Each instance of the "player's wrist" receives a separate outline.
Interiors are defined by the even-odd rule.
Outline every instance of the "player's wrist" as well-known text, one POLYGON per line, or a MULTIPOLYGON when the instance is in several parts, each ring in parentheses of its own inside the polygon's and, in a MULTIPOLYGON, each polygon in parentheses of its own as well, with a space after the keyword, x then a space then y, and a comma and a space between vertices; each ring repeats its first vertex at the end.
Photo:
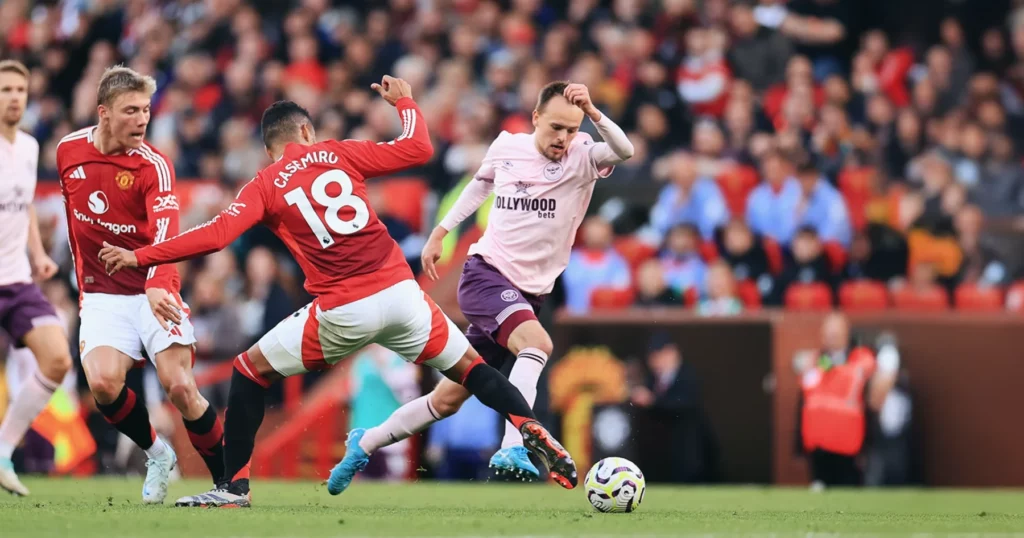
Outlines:
POLYGON ((450 231, 442 225, 438 224, 431 232, 430 239, 437 240, 443 240, 450 231))
POLYGON ((410 96, 403 96, 398 99, 395 103, 395 108, 406 108, 410 107, 415 106, 415 100, 410 96))

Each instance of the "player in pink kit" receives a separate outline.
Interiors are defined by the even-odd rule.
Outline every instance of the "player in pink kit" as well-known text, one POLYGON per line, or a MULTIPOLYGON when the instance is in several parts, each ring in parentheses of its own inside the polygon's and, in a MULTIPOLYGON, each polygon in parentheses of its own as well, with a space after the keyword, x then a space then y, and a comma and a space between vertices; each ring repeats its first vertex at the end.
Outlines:
MULTIPOLYGON (((550 338, 537 319, 536 312, 567 264, 576 232, 586 212, 597 178, 609 176, 613 166, 630 158, 634 149, 621 129, 594 107, 585 85, 554 81, 541 90, 533 116, 534 134, 501 133, 491 145, 478 172, 429 239, 422 256, 425 271, 436 280, 435 262, 440 258, 442 240, 449 231, 475 212, 492 192, 496 197, 483 238, 471 247, 458 290, 459 305, 471 324, 466 334, 470 342, 491 366, 499 369, 506 361, 515 360, 509 378, 532 406, 536 396, 536 384, 553 347, 550 338), (577 132, 586 114, 606 142, 595 143, 589 134, 577 132)), ((360 436, 359 451, 349 450, 345 459, 366 459, 373 451, 405 438, 454 413, 470 395, 459 385, 443 379, 432 392, 397 409, 381 426, 351 433, 360 436)), ((489 464, 498 470, 533 476, 540 476, 514 431, 507 429, 500 449, 489 464)))
MULTIPOLYGON (((536 420, 525 398, 497 371, 485 364, 454 325, 418 286, 402 252, 368 203, 366 179, 426 163, 433 153, 426 125, 405 81, 386 77, 373 88, 398 110, 404 128, 401 137, 386 143, 350 140, 317 142, 308 112, 289 100, 276 103, 266 110, 261 123, 267 152, 275 161, 241 189, 234 203, 211 221, 163 243, 131 251, 107 246, 100 255, 111 271, 176 262, 222 250, 246 230, 262 222, 281 238, 304 270, 307 290, 317 299, 276 326, 247 351, 236 358, 225 424, 226 476, 221 484, 211 492, 179 499, 177 506, 250 506, 249 465, 256 433, 263 419, 265 393, 269 384, 283 377, 327 368, 372 342, 391 349, 409 361, 433 367, 504 416, 518 430, 531 450, 550 466, 560 484, 569 489, 576 485, 576 469, 569 455, 536 420)), ((328 482, 328 491, 335 495, 349 485, 338 481, 336 469, 328 482)), ((358 438, 349 438, 349 449, 358 438)))
POLYGON ((33 282, 33 276, 43 280, 51 278, 57 271, 57 266, 46 254, 39 233, 33 201, 35 191, 39 146, 35 138, 17 129, 27 105, 29 70, 17 61, 0 61, 0 328, 7 332, 18 347, 28 347, 38 362, 38 370, 26 380, 23 388, 12 402, 0 425, 0 488, 22 497, 30 493, 14 472, 11 456, 37 416, 43 410, 71 367, 71 360, 67 338, 56 312, 33 282))
POLYGON ((128 271, 116 279, 108 275, 98 255, 104 241, 114 241, 136 247, 157 243, 178 233, 178 207, 174 189, 174 168, 167 158, 143 141, 150 117, 150 99, 156 88, 154 80, 122 66, 105 70, 98 87, 98 125, 67 135, 57 146, 56 157, 69 229, 69 238, 80 294, 80 347, 84 372, 99 410, 109 422, 147 452, 148 458, 142 498, 145 503, 162 503, 166 495, 170 472, 178 461, 172 447, 154 433, 144 401, 124 384, 126 373, 146 356, 154 363, 163 388, 182 415, 190 440, 217 481, 223 473, 222 424, 216 413, 196 387, 192 371, 195 340, 186 305, 179 299, 179 275, 173 266, 128 271))

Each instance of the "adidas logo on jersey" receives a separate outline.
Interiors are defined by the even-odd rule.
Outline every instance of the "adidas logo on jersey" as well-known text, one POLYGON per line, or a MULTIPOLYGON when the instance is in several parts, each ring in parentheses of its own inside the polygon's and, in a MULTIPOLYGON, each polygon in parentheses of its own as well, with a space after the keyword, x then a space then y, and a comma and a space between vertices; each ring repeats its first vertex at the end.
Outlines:
POLYGON ((71 174, 69 177, 71 179, 80 179, 82 180, 87 179, 86 174, 82 166, 78 166, 71 174))

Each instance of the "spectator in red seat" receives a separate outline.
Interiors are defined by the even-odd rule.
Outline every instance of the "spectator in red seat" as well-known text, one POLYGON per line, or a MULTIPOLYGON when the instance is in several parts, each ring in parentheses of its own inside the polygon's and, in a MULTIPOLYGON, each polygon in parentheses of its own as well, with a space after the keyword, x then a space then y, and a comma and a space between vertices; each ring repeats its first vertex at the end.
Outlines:
POLYGON ((887 226, 873 223, 854 237, 849 253, 849 259, 841 274, 841 280, 871 279, 885 283, 905 275, 907 265, 908 253, 906 239, 898 232, 887 226))
POLYGON ((736 283, 731 268, 725 261, 719 260, 711 265, 707 272, 707 296, 698 303, 697 310, 698 314, 705 317, 732 316, 742 312, 743 306, 736 293, 736 283))
POLYGON ((1013 275, 1009 271, 998 250, 986 242, 981 232, 984 222, 984 215, 978 207, 973 205, 968 205, 961 208, 954 218, 954 225, 956 229, 961 250, 963 251, 963 258, 957 278, 957 283, 968 283, 983 286, 1006 286, 1011 280, 1013 275))
POLYGON ((666 282, 679 295, 685 295, 688 290, 694 289, 703 294, 707 267, 699 252, 699 247, 701 240, 698 230, 694 225, 682 224, 672 228, 666 238, 664 249, 659 257, 664 273, 666 282))
POLYGON ((748 280, 755 282, 762 298, 766 296, 771 292, 774 285, 774 278, 770 271, 768 258, 760 240, 741 219, 734 219, 724 228, 719 240, 718 249, 721 259, 731 267, 735 279, 739 281, 748 280))
POLYGON ((677 89, 684 102, 688 104, 695 115, 707 115, 719 117, 723 114, 727 99, 731 73, 724 56, 725 39, 720 30, 695 27, 688 31, 686 37, 687 54, 677 74, 677 89))
POLYGON ((814 228, 823 242, 836 242, 848 247, 851 241, 852 228, 846 203, 837 189, 822 176, 821 172, 812 159, 808 158, 798 165, 797 175, 801 188, 802 196, 796 207, 796 222, 800 225, 810 226, 814 228))
POLYGON ((810 61, 806 56, 795 55, 790 58, 786 68, 785 82, 773 86, 764 93, 762 101, 765 113, 773 122, 780 115, 789 92, 795 87, 802 86, 808 86, 812 87, 813 102, 814 108, 824 103, 824 92, 814 84, 813 69, 810 61))
POLYGON ((782 304, 785 291, 792 283, 807 283, 818 282, 828 284, 831 288, 835 285, 827 257, 824 253, 821 241, 814 227, 806 226, 798 230, 793 241, 782 273, 779 277, 772 294, 766 302, 776 305, 782 304))
POLYGON ((589 310, 591 292, 598 287, 627 289, 631 284, 631 275, 629 267, 624 258, 612 248, 613 232, 610 223, 600 217, 595 216, 587 218, 583 225, 583 245, 573 249, 566 269, 562 276, 566 300, 566 308, 575 313, 583 313, 589 310))
POLYGON ((787 61, 794 51, 790 41, 776 31, 760 26, 754 16, 753 6, 749 2, 742 1, 734 3, 730 12, 730 25, 734 36, 729 52, 730 63, 733 67, 737 78, 749 81, 757 91, 761 91, 784 81, 787 61))
POLYGON ((682 297, 667 285, 663 269, 659 260, 651 259, 641 264, 636 273, 636 284, 637 292, 635 300, 635 305, 645 307, 674 306, 683 306, 682 297))
POLYGON ((657 167, 655 173, 659 175, 664 174, 671 182, 662 190, 650 216, 651 227, 656 231, 659 237, 664 237, 672 227, 681 224, 691 224, 698 228, 702 237, 706 239, 712 238, 715 230, 728 219, 728 210, 723 196, 716 182, 709 177, 703 177, 699 175, 697 160, 690 154, 680 152, 670 156, 657 167))

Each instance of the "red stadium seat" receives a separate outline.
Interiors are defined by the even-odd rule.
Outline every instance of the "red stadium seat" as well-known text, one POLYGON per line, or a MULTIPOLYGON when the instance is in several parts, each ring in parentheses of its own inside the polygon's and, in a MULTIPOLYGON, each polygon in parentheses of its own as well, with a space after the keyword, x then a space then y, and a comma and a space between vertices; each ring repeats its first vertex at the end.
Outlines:
POLYGON ((826 242, 823 246, 824 253, 829 262, 830 267, 834 273, 840 273, 845 266, 847 261, 847 252, 842 244, 835 242, 826 242))
POLYGON ((867 217, 866 210, 869 202, 873 199, 876 177, 876 170, 871 167, 852 167, 841 170, 838 180, 839 189, 843 196, 850 214, 851 222, 855 230, 862 230, 867 224, 867 217))
POLYGON ((592 291, 590 302, 592 308, 598 310, 614 310, 625 309, 632 305, 634 298, 634 293, 632 289, 604 288, 598 288, 592 291))
POLYGON ((790 285, 785 292, 784 301, 787 310, 800 311, 827 311, 832 309, 832 293, 830 288, 826 284, 818 282, 811 283, 795 283, 790 285))
POLYGON ((781 247, 775 240, 765 237, 762 242, 762 245, 765 251, 769 266, 769 270, 775 275, 779 275, 783 269, 783 255, 781 247))
POLYGON ((999 312, 1004 310, 1004 297, 1003 290, 997 287, 985 286, 980 286, 965 283, 960 285, 955 291, 954 296, 954 302, 957 310, 975 312, 999 312))
POLYGON ((716 244, 712 241, 703 241, 700 247, 700 254, 703 260, 708 264, 717 260, 719 256, 716 244))
POLYGON ((690 287, 683 291, 683 297, 684 305, 688 307, 695 307, 700 299, 700 294, 698 290, 694 287, 690 287))
POLYGON ((756 186, 759 180, 757 170, 749 166, 738 166, 729 169, 718 176, 716 180, 725 200, 731 215, 736 216, 746 215, 746 204, 748 195, 756 186))
POLYGON ((901 310, 922 312, 931 311, 944 311, 950 309, 948 294, 944 289, 937 285, 925 291, 919 291, 906 287, 894 291, 891 296, 893 304, 896 308, 901 310))
POLYGON ((385 203, 386 211, 392 216, 401 220, 411 227, 413 231, 418 233, 423 227, 424 205, 430 190, 426 182, 419 178, 392 178, 380 182, 381 196, 385 203))
POLYGON ((840 305, 844 310, 860 312, 886 310, 889 305, 888 291, 884 284, 871 280, 857 280, 844 283, 839 289, 839 299, 840 305))
POLYGON ((760 309, 762 303, 760 291, 754 281, 748 280, 744 280, 737 283, 736 291, 739 298, 748 310, 755 310, 760 309))
POLYGON ((619 254, 624 258, 629 266, 634 270, 639 267, 642 263, 653 257, 657 252, 656 248, 649 245, 639 240, 633 236, 625 236, 616 239, 614 243, 614 247, 619 254))

